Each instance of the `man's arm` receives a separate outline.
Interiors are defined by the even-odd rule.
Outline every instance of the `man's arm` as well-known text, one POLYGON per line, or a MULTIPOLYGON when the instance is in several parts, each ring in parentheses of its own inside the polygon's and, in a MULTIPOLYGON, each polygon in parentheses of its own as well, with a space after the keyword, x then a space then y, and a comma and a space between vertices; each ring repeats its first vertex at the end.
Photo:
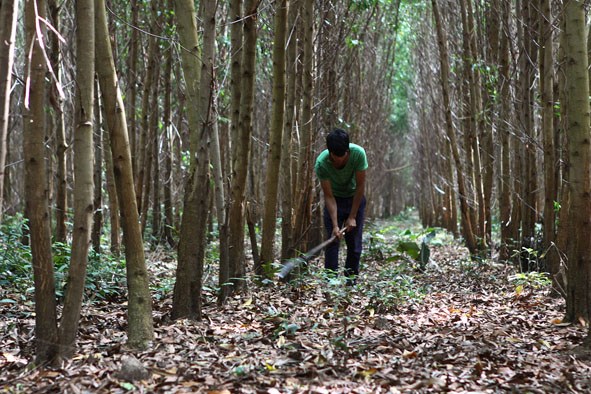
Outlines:
POLYGON ((365 177, 366 171, 364 170, 362 171, 357 171, 355 175, 356 179, 356 190, 353 198, 352 207, 348 218, 345 223, 346 230, 349 231, 357 226, 356 223, 356 216, 360 205, 364 195, 365 187, 365 177))
POLYGON ((332 224, 333 229, 332 231, 332 235, 336 235, 338 238, 342 238, 342 234, 340 233, 339 228, 337 216, 337 206, 335 198, 333 194, 331 185, 330 180, 321 180, 321 187, 324 193, 325 205, 329 214, 332 224))

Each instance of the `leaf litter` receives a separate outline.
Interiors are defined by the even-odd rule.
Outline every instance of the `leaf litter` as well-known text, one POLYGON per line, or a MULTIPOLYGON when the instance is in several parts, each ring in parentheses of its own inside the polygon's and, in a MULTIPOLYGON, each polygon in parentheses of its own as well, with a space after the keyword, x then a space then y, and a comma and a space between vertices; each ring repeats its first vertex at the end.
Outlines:
MULTIPOLYGON (((23 302, 20 295, 1 293, 0 391, 12 393, 84 393, 107 392, 112 393, 147 392, 224 394, 233 393, 375 393, 428 392, 483 393, 512 392, 544 393, 549 392, 587 392, 591 390, 591 360, 573 350, 583 343, 587 333, 586 327, 561 323, 564 309, 564 300, 552 296, 548 287, 524 290, 509 280, 515 271, 507 265, 469 261, 464 248, 456 245, 432 246, 431 259, 435 264, 422 271, 413 268, 408 259, 389 259, 387 253, 367 254, 357 286, 345 287, 342 280, 318 276, 320 260, 311 263, 307 273, 292 283, 250 284, 246 293, 233 297, 221 308, 216 305, 214 292, 206 293, 202 321, 170 320, 171 295, 154 302, 155 340, 147 351, 135 352, 126 347, 126 303, 93 302, 84 306, 78 339, 78 353, 58 369, 31 367, 34 356, 34 316, 31 302, 23 302), (406 265, 385 282, 381 276, 387 269, 406 265), (139 375, 126 375, 130 362, 140 368, 139 375), (401 292, 410 283, 413 291, 401 292)), ((162 276, 162 265, 151 263, 152 267, 162 276)))

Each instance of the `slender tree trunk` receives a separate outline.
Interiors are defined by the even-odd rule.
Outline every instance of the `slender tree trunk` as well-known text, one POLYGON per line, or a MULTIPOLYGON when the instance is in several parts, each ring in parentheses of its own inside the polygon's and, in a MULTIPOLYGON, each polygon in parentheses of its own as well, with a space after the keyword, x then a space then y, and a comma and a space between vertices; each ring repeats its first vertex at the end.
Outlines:
POLYGON ((253 124, 253 118, 254 89, 256 62, 257 20, 258 13, 257 9, 258 1, 254 0, 247 0, 244 7, 243 37, 244 41, 242 52, 240 91, 240 107, 239 136, 234 146, 236 150, 231 189, 231 199, 229 211, 229 226, 230 276, 234 289, 241 290, 245 285, 242 279, 245 275, 246 269, 245 264, 244 241, 245 207, 246 201, 245 197, 247 176, 253 124))
POLYGON ((293 256, 293 232, 294 226, 293 219, 293 206, 294 198, 292 190, 292 180, 293 178, 292 167, 294 160, 292 156, 292 141, 294 135, 296 116, 296 86, 298 65, 297 58, 297 19, 298 13, 297 0, 292 0, 289 5, 288 16, 288 27, 286 57, 286 85, 285 123, 281 147, 283 160, 281 160, 281 211, 282 219, 281 242, 281 259, 287 259, 293 256))
POLYGON ((500 113, 499 117, 500 121, 497 128, 501 147, 501 167, 498 186, 499 194, 500 228, 501 236, 499 252, 499 259, 506 262, 509 258, 512 242, 511 238, 512 234, 510 225, 512 208, 511 192, 512 188, 510 153, 510 134, 509 125, 507 120, 511 118, 511 110, 510 89, 511 85, 510 76, 509 46, 510 36, 509 16, 510 10, 505 1, 500 2, 501 12, 501 31, 499 39, 500 44, 499 49, 499 71, 498 86, 500 105, 500 113))
POLYGON ((297 183, 296 192, 294 238, 298 237, 300 242, 296 242, 300 250, 305 250, 309 247, 306 242, 312 220, 312 214, 311 210, 313 197, 312 179, 313 167, 312 145, 313 137, 312 131, 313 127, 313 117, 312 110, 314 103, 314 17, 314 0, 303 0, 301 4, 302 16, 302 42, 303 49, 301 81, 302 85, 301 129, 301 134, 299 150, 297 183))
POLYGON ((70 265, 61 320, 59 329, 60 351, 65 358, 71 358, 75 348, 75 341, 83 298, 86 273, 94 207, 93 201, 94 193, 93 171, 94 167, 93 134, 94 109, 95 37, 94 23, 95 19, 94 0, 77 0, 76 5, 76 19, 78 27, 76 31, 76 84, 77 88, 76 105, 76 127, 74 141, 74 211, 73 234, 70 265))
MULTIPOLYGON (((231 181, 233 185, 236 174, 235 164, 238 159, 239 131, 241 91, 240 85, 241 73, 241 62, 243 46, 242 23, 242 0, 231 0, 229 10, 231 25, 230 29, 231 41, 231 53, 230 84, 231 95, 230 112, 230 146, 232 158, 230 164, 231 181)), ((220 261, 220 267, 219 280, 220 292, 218 302, 223 304, 232 291, 230 284, 230 278, 234 275, 235 265, 230 259, 236 257, 236 253, 230 255, 227 261, 220 261)), ((226 218, 228 223, 228 239, 231 235, 230 222, 232 220, 230 216, 230 209, 237 209, 230 200, 228 207, 226 218)), ((228 253, 232 245, 231 238, 228 243, 228 253)), ((230 197, 238 192, 230 189, 230 197)))
MULTIPOLYGON (((535 38, 530 32, 536 30, 537 19, 532 18, 532 14, 539 11, 534 10, 534 2, 523 1, 522 16, 525 23, 522 29, 522 41, 523 49, 522 58, 520 63, 521 73, 521 119, 525 143, 521 149, 523 153, 522 210, 522 247, 529 248, 535 247, 535 226, 537 214, 537 200, 536 151, 537 147, 535 143, 536 137, 536 130, 534 126, 534 92, 533 88, 535 65, 537 60, 535 38)), ((529 271, 539 267, 529 266, 530 258, 521 261, 522 269, 529 271)))
MULTIPOLYGON (((63 100, 58 93, 58 89, 56 85, 52 84, 49 89, 50 104, 53 110, 51 117, 56 146, 55 151, 56 159, 55 178, 55 242, 67 243, 67 226, 68 202, 67 155, 69 147, 67 143, 64 115, 64 105, 63 100)), ((55 34, 50 34, 49 39, 51 47, 50 58, 50 64, 59 81, 61 82, 61 48, 60 41, 55 34)), ((57 0, 49 0, 48 5, 49 13, 53 26, 57 31, 61 31, 61 21, 60 14, 63 4, 59 5, 57 0)))
POLYGON ((564 107, 567 124, 569 159, 569 176, 568 174, 570 202, 569 221, 569 238, 567 250, 568 263, 568 272, 566 306, 566 320, 572 322, 589 321, 590 295, 589 283, 591 264, 591 252, 588 247, 591 236, 591 180, 589 167, 591 163, 589 105, 589 82, 585 16, 585 1, 571 0, 565 4, 564 13, 565 22, 564 35, 565 53, 564 73, 566 77, 566 102, 564 107))
MULTIPOLYGON (((104 128, 108 131, 102 133, 102 145, 105 150, 103 154, 105 165, 106 188, 109 201, 110 242, 110 250, 115 256, 119 256, 121 251, 121 229, 119 211, 120 211, 119 206, 116 187, 112 154, 110 150, 111 144, 108 129, 108 125, 104 128)), ((103 114, 105 110, 101 105, 103 114)))
POLYGON ((554 127, 554 91, 553 38, 553 28, 551 22, 552 17, 550 0, 540 0, 540 43, 542 43, 539 65, 541 99, 542 111, 541 115, 544 157, 544 207, 542 248, 546 256, 545 260, 546 270, 554 277, 559 271, 559 257, 555 246, 556 234, 556 217, 554 203, 558 199, 557 194, 556 171, 557 163, 554 142, 555 138, 554 127))
POLYGON ((94 167, 94 194, 93 203, 94 209, 93 226, 91 236, 91 241, 94 252, 97 254, 101 254, 101 236, 104 218, 102 193, 103 179, 103 138, 103 131, 102 116, 100 108, 99 90, 98 81, 95 80, 94 95, 95 93, 94 102, 94 150, 95 154, 94 167))
MULTIPOLYGON (((158 54, 156 37, 150 36, 149 40, 147 69, 144 81, 144 88, 142 97, 141 122, 138 134, 137 149, 137 166, 134 173, 137 204, 142 222, 142 230, 145 223, 145 218, 141 215, 143 212, 143 206, 144 184, 149 182, 149 173, 147 176, 145 171, 150 171, 147 161, 149 160, 150 150, 150 120, 152 111, 150 107, 151 95, 155 80, 155 76, 157 68, 156 65, 158 54)), ((153 25, 150 30, 155 33, 153 25)))
POLYGON ((198 39, 194 5, 191 0, 176 0, 175 5, 180 43, 184 47, 182 61, 188 100, 188 117, 191 140, 190 148, 191 162, 185 196, 179 244, 177 272, 173 298, 173 308, 172 315, 174 319, 185 317, 201 320, 201 293, 203 266, 205 250, 210 188, 208 143, 210 134, 210 103, 212 91, 213 55, 205 51, 205 44, 215 32, 215 2, 207 1, 202 4, 204 26, 204 53, 199 53, 198 39))
POLYGON ((477 247, 473 232, 469 214, 465 184, 463 165, 460 158, 453 123, 450 104, 449 93, 449 64, 447 50, 445 43, 447 41, 444 30, 441 24, 441 19, 437 4, 437 0, 432 0, 432 4, 437 33, 437 37, 440 54, 440 67, 443 98, 443 104, 445 111, 446 127, 446 131, 450 144, 456 168, 456 174, 457 180, 463 231, 467 248, 473 255, 477 253, 477 247))
POLYGON ((2 0, 0 4, 0 223, 2 220, 5 202, 4 197, 5 169, 8 150, 7 144, 10 107, 10 95, 12 80, 12 69, 14 62, 14 56, 19 0, 2 0))
MULTIPOLYGON (((157 164, 158 158, 154 151, 158 149, 158 125, 160 117, 159 112, 159 88, 160 68, 155 66, 151 76, 153 79, 150 94, 149 115, 146 132, 147 140, 143 148, 144 152, 144 159, 142 167, 143 190, 142 195, 143 200, 141 205, 140 214, 142 229, 144 235, 148 220, 148 214, 150 203, 151 188, 158 189, 158 178, 154 177, 155 167, 157 164)), ((159 47, 156 43, 156 48, 154 54, 156 58, 160 58, 160 52, 159 47)))
POLYGON ((24 124, 23 149, 25 164, 25 187, 26 215, 29 222, 31 251, 35 290, 35 321, 36 363, 55 363, 59 358, 55 288, 51 243, 50 217, 48 199, 47 161, 45 155, 45 106, 46 88, 45 84, 46 64, 42 50, 45 44, 41 41, 45 35, 45 26, 38 18, 46 18, 46 2, 42 0, 26 0, 25 5, 25 21, 26 45, 28 49, 25 99, 23 116, 24 124))
POLYGON ((122 221, 127 273, 128 293, 128 343, 131 347, 140 349, 146 347, 153 338, 152 304, 149 288, 149 279, 146 264, 133 179, 131 154, 125 115, 125 109, 119 88, 107 27, 106 10, 104 0, 97 0, 95 4, 96 8, 96 66, 105 107, 105 112, 110 138, 116 186, 122 221))
POLYGON ((473 63, 477 60, 472 58, 471 41, 470 35, 473 33, 470 28, 467 21, 468 17, 466 7, 466 0, 460 0, 462 18, 463 34, 464 79, 463 88, 465 100, 464 127, 465 174, 467 198, 470 200, 474 199, 474 204, 468 204, 468 211, 474 234, 478 238, 477 243, 482 241, 484 234, 482 230, 484 216, 481 210, 483 206, 481 174, 477 134, 476 131, 476 116, 480 113, 476 101, 476 84, 473 67, 473 63))
POLYGON ((254 271, 262 274, 262 264, 272 262, 274 258, 274 244, 276 224, 279 175, 281 159, 281 145, 284 128, 286 81, 286 52, 285 48, 287 29, 287 13, 288 5, 287 0, 282 0, 277 3, 274 26, 275 33, 273 51, 273 86, 272 115, 270 131, 269 152, 265 183, 265 211, 263 217, 261 252, 259 264, 254 271))
POLYGON ((173 139, 172 124, 171 95, 172 61, 172 51, 170 48, 167 52, 166 64, 164 75, 164 93, 163 124, 163 130, 164 130, 162 151, 164 155, 163 192, 164 218, 164 224, 163 235, 170 247, 175 247, 176 243, 174 239, 172 230, 174 227, 174 213, 172 196, 173 174, 173 168, 172 143, 173 139))
POLYGON ((139 14, 140 8, 138 4, 138 0, 130 0, 131 18, 131 24, 134 28, 131 29, 131 35, 129 43, 129 51, 127 77, 127 84, 126 99, 130 103, 127 107, 128 112, 127 116, 129 123, 129 136, 133 167, 133 173, 135 178, 138 169, 137 156, 138 145, 137 140, 137 96, 138 74, 138 61, 139 57, 138 48, 142 44, 139 34, 139 29, 135 27, 139 26, 139 14))

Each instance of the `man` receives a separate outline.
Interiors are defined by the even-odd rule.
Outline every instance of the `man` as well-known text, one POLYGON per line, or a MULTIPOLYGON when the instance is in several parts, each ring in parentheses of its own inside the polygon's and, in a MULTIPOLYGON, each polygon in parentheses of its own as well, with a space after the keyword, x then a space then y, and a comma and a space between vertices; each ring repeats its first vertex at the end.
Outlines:
MULTIPOLYGON (((335 235, 340 239, 345 238, 347 249, 347 255, 345 265, 345 273, 348 285, 352 285, 359 272, 359 265, 362 248, 362 235, 364 220, 364 213, 366 202, 364 194, 365 186, 365 175, 368 164, 364 149, 360 146, 349 142, 349 136, 343 129, 333 129, 326 138, 327 149, 320 153, 315 164, 315 171, 320 181, 325 201, 324 222, 328 237, 335 235), (340 230, 344 230, 344 234, 340 230)), ((334 242, 325 249, 325 268, 336 273, 338 269, 339 242, 334 242)))

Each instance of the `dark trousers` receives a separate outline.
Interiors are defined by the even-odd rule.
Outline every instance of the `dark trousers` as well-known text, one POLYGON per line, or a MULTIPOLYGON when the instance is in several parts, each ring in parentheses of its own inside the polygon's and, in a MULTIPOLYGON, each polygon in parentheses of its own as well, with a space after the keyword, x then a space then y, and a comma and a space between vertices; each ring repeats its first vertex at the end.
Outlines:
MULTIPOLYGON (((363 197, 356 216, 356 222, 357 226, 353 229, 345 233, 345 239, 347 247, 347 255, 345 263, 345 275, 349 277, 358 275, 359 271, 359 265, 362 249, 362 235, 365 217, 364 212, 367 200, 363 197)), ((347 198, 343 198, 335 197, 337 206, 337 219, 339 228, 342 228, 345 221, 348 217, 352 207, 353 197, 347 198)), ((325 268, 329 270, 338 271, 338 258, 340 242, 334 242, 325 248, 325 268)), ((324 211, 324 220, 327 237, 331 237, 333 229, 332 222, 328 211, 325 206, 324 211)))

